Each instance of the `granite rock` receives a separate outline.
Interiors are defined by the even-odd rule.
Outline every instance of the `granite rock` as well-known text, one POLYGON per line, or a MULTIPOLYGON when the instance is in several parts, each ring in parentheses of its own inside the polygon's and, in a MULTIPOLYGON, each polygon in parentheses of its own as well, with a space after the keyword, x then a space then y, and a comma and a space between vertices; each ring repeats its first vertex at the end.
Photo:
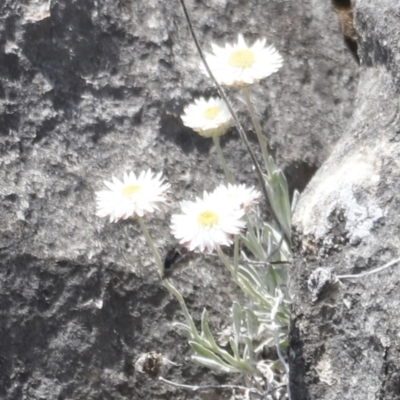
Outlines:
MULTIPOLYGON (((218 184, 223 176, 211 143, 183 127, 178 115, 194 96, 216 93, 209 80, 198 72, 199 61, 179 4, 154 0, 27 0, 23 2, 3 0, 0 16, 0 399, 14 400, 65 399, 199 399, 205 396, 165 386, 134 371, 134 364, 140 353, 155 350, 181 365, 167 370, 166 377, 186 383, 222 382, 229 378, 192 365, 188 343, 171 323, 182 318, 178 305, 161 286, 153 261, 135 222, 112 224, 95 216, 95 191, 103 189, 103 180, 121 176, 126 170, 161 169, 172 186, 169 209, 148 219, 149 229, 161 251, 170 243, 169 212, 178 210, 178 201, 196 196, 218 184)), ((275 45, 286 61, 282 70, 252 90, 257 110, 277 161, 286 170, 291 187, 302 189, 331 152, 352 117, 358 67, 344 43, 336 16, 329 2, 305 1, 214 0, 188 3, 201 44, 209 51, 211 42, 235 41, 239 31, 250 41, 262 36, 275 45)), ((227 323, 228 309, 238 293, 221 267, 212 257, 174 277, 197 321, 204 306, 210 310, 212 330, 217 331, 227 323)), ((230 164, 241 182, 255 183, 250 161, 234 129, 221 142, 230 164)), ((248 121, 237 93, 230 94, 244 121, 248 121)), ((366 52, 363 63, 375 63, 374 54, 366 52)), ((364 41, 375 44, 375 36, 367 35, 364 41)), ((387 80, 386 66, 382 64, 379 70, 387 80)), ((221 398, 219 394, 207 394, 207 398, 221 398)), ((387 177, 380 184, 391 185, 387 177)))
POLYGON ((398 338, 399 305, 400 291, 399 287, 400 271, 397 264, 378 273, 358 278, 340 278, 369 271, 399 257, 399 220, 400 202, 398 197, 400 172, 398 158, 400 150, 399 99, 399 45, 400 41, 398 4, 388 1, 376 2, 365 0, 357 0, 354 4, 356 31, 358 35, 358 51, 360 62, 360 78, 352 120, 329 157, 310 182, 299 203, 294 220, 296 235, 295 247, 296 253, 291 282, 293 305, 290 354, 292 387, 295 400, 372 399, 394 400, 399 398, 400 378, 400 348, 398 338), (313 305, 307 287, 307 279, 317 268, 328 268, 339 277, 340 288, 313 305))

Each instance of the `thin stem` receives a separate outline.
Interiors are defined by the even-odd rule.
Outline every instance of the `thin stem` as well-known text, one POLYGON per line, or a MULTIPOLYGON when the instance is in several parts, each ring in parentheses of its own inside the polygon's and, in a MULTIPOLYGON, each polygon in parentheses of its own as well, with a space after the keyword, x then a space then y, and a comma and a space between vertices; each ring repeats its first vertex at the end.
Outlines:
MULTIPOLYGON (((220 248, 217 249, 217 250, 219 257, 222 262, 227 268, 232 275, 233 277, 234 275, 234 267, 232 266, 227 258, 220 248)), ((235 281, 236 282, 237 282, 236 278, 235 281)))
POLYGON ((186 7, 184 0, 179 0, 183 9, 184 14, 192 37, 200 57, 211 79, 217 88, 221 97, 224 101, 233 118, 235 125, 237 128, 239 135, 244 143, 254 165, 256 174, 261 186, 264 198, 268 205, 271 213, 279 226, 281 225, 279 220, 270 203, 265 181, 263 177, 261 169, 259 165, 242 126, 236 113, 230 103, 222 87, 216 79, 211 70, 204 56, 203 52, 195 34, 189 13, 186 7))
POLYGON ((264 261, 258 261, 250 260, 247 256, 243 251, 241 251, 241 255, 246 262, 247 263, 251 265, 261 265, 265 266, 269 264, 274 265, 291 264, 291 262, 289 261, 268 261, 270 262, 264 261))
POLYGON ((234 238, 234 279, 236 282, 238 278, 238 273, 239 255, 239 235, 235 235, 234 238))
POLYGON ((233 184, 236 182, 235 181, 228 167, 221 148, 220 143, 220 136, 213 136, 213 140, 216 150, 218 156, 222 165, 225 175, 229 183, 233 184))
POLYGON ((396 264, 400 262, 400 258, 399 258, 389 262, 382 266, 375 269, 358 274, 350 275, 342 275, 336 277, 339 279, 351 279, 360 278, 379 272, 396 264))
MULTIPOLYGON (((200 337, 182 296, 176 288, 165 278, 162 282, 165 288, 176 298, 180 305, 183 313, 189 325, 192 334, 195 339, 200 339, 200 337)), ((139 224, 141 228, 143 233, 156 261, 158 268, 158 272, 161 278, 163 277, 163 270, 164 270, 162 261, 158 251, 156 248, 152 239, 142 218, 138 217, 139 224)))
POLYGON ((164 270, 162 261, 159 253, 155 246, 153 241, 148 231, 143 219, 140 217, 138 217, 138 221, 144 235, 146 239, 147 243, 151 250, 156 261, 158 269, 158 272, 161 278, 163 276, 163 272, 164 270))
POLYGON ((210 390, 221 389, 228 389, 235 390, 233 389, 244 390, 248 390, 255 393, 261 394, 257 389, 253 388, 248 388, 243 386, 231 385, 206 385, 202 386, 192 385, 187 385, 174 382, 166 379, 162 377, 158 377, 160 381, 175 387, 177 387, 194 391, 210 390))
POLYGON ((267 145, 267 139, 263 136, 261 126, 254 107, 250 97, 250 91, 248 87, 243 87, 242 90, 243 96, 249 111, 257 136, 261 149, 265 165, 269 176, 271 176, 273 172, 273 167, 271 164, 268 152, 267 145))
POLYGON ((163 282, 164 287, 166 287, 169 292, 177 299, 181 307, 183 313, 185 317, 190 329, 193 336, 196 341, 200 341, 201 339, 198 333, 197 329, 191 316, 188 310, 184 300, 182 296, 176 288, 166 279, 164 279, 163 282))

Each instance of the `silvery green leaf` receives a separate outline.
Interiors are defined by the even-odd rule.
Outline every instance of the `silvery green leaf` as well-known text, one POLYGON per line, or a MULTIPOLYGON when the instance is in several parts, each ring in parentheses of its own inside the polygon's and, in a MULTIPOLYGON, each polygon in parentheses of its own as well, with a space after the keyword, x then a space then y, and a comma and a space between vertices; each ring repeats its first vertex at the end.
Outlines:
POLYGON ((205 338, 209 343, 211 348, 215 348, 214 349, 218 348, 218 346, 209 328, 209 323, 208 325, 209 318, 208 313, 206 309, 204 309, 202 315, 201 322, 202 332, 205 338))
POLYGON ((265 252, 254 232, 252 229, 249 229, 246 236, 241 236, 242 241, 248 249, 256 258, 257 259, 262 261, 265 260, 265 252))
POLYGON ((216 371, 227 373, 238 373, 242 372, 241 370, 235 367, 222 363, 222 362, 207 358, 194 355, 190 358, 198 364, 209 368, 216 371))
POLYGON ((297 189, 295 190, 294 190, 292 202, 291 209, 291 213, 293 214, 297 205, 298 201, 300 197, 300 193, 297 189))
POLYGON ((274 270, 274 275, 275 273, 276 280, 280 288, 285 287, 288 281, 287 267, 286 265, 284 266, 272 266, 274 270))
POLYGON ((244 275, 240 273, 238 279, 241 285, 242 285, 241 288, 244 292, 245 293, 249 295, 255 303, 263 303, 264 299, 262 295, 256 290, 252 284, 244 275))
POLYGON ((263 280, 260 276, 251 265, 248 264, 244 266, 243 265, 239 266, 239 277, 243 278, 243 280, 246 284, 251 286, 251 292, 253 293, 255 292, 265 300, 269 302, 273 301, 274 297, 267 291, 263 280))
POLYGON ((270 176, 264 175, 266 186, 267 191, 270 202, 275 214, 278 219, 280 224, 284 229, 286 234, 290 239, 291 229, 291 213, 287 214, 287 210, 291 211, 290 210, 290 204, 288 195, 287 184, 286 180, 283 173, 279 170, 277 170, 270 176), (289 208, 287 208, 287 204, 289 204, 289 208))
POLYGON ((239 303, 235 302, 234 302, 232 306, 233 326, 235 340, 236 344, 238 344, 241 333, 240 332, 241 328, 242 316, 243 311, 239 303))
POLYGON ((189 342, 190 345, 197 354, 201 356, 206 358, 213 359, 216 361, 222 361, 213 351, 208 349, 202 345, 196 342, 192 341, 189 342))
POLYGON ((218 346, 214 340, 214 343, 211 347, 209 342, 207 341, 204 343, 200 343, 193 340, 190 344, 193 343, 198 346, 200 346, 199 349, 203 348, 203 349, 207 351, 211 351, 213 354, 217 354, 221 357, 228 363, 232 365, 236 365, 238 364, 234 357, 229 353, 225 350, 219 347, 218 346))
MULTIPOLYGON (((281 234, 269 224, 265 222, 264 227, 264 233, 266 237, 270 238, 272 244, 268 243, 268 249, 270 253, 272 245, 273 249, 281 240, 281 234)), ((290 250, 285 240, 281 244, 279 249, 271 260, 272 261, 287 261, 291 254, 290 250)))
POLYGON ((248 363, 253 364, 254 358, 253 340, 246 336, 245 339, 246 344, 245 348, 244 357, 243 357, 248 363))
POLYGON ((248 337, 249 336, 244 336, 245 344, 246 342, 246 347, 251 350, 252 353, 253 350, 253 340, 248 337))
POLYGON ((273 171, 274 173, 277 169, 277 168, 274 161, 273 157, 270 155, 269 158, 270 165, 274 166, 273 167, 273 171))
POLYGON ((191 340, 195 339, 194 338, 189 327, 186 325, 182 323, 178 322, 173 322, 172 326, 176 326, 180 328, 187 339, 191 340))
POLYGON ((256 287, 260 286, 260 280, 258 274, 253 271, 249 264, 245 264, 247 265, 240 265, 238 269, 239 274, 241 275, 254 286, 256 287))
POLYGON ((249 362, 250 357, 249 354, 249 350, 247 345, 245 345, 243 350, 243 354, 242 359, 246 361, 247 362, 249 362))
POLYGON ((281 207, 283 214, 284 219, 285 217, 285 222, 284 226, 288 229, 289 233, 289 237, 290 237, 291 229, 291 218, 292 216, 290 200, 289 195, 289 191, 287 181, 285 176, 281 170, 279 170, 278 173, 278 178, 281 190, 282 190, 281 199, 281 207))
POLYGON ((245 308, 246 319, 247 323, 247 331, 251 339, 255 339, 253 338, 257 335, 259 324, 259 322, 257 317, 251 309, 245 308))
POLYGON ((213 360, 221 364, 221 365, 239 367, 242 363, 237 360, 224 350, 218 349, 218 355, 213 351, 206 348, 200 344, 190 340, 189 344, 199 356, 213 360), (225 361, 221 358, 219 356, 224 357, 225 361))
POLYGON ((233 353, 236 360, 236 361, 240 361, 241 360, 239 352, 238 345, 234 339, 232 338, 230 338, 229 342, 233 353))
POLYGON ((265 228, 264 231, 266 239, 267 245, 268 250, 267 259, 271 259, 271 253, 273 246, 275 242, 272 231, 272 229, 269 229, 265 228))
POLYGON ((286 179, 283 173, 279 170, 274 174, 275 182, 274 181, 275 204, 276 210, 279 216, 280 222, 284 228, 286 233, 290 238, 291 224, 291 210, 288 191, 286 179))

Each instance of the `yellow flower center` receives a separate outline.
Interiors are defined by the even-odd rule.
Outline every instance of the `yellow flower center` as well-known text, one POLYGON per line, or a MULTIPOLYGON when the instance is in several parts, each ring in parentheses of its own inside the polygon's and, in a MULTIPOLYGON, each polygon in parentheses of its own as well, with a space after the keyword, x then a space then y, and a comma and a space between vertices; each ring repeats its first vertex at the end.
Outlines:
POLYGON ((220 108, 216 106, 214 107, 210 107, 205 110, 203 116, 204 114, 204 118, 211 120, 215 118, 220 112, 220 108))
POLYGON ((255 60, 254 52, 252 50, 248 49, 240 49, 242 50, 237 50, 235 51, 229 56, 228 60, 229 64, 235 67, 240 68, 248 68, 252 66, 254 64, 255 60))
POLYGON ((199 224, 204 227, 211 227, 218 223, 219 219, 218 215, 215 212, 211 211, 203 211, 203 212, 199 214, 198 219, 197 219, 199 224))
POLYGON ((131 197, 131 196, 136 194, 140 192, 141 192, 142 189, 140 185, 129 185, 131 186, 126 186, 122 191, 122 195, 127 197, 131 197))

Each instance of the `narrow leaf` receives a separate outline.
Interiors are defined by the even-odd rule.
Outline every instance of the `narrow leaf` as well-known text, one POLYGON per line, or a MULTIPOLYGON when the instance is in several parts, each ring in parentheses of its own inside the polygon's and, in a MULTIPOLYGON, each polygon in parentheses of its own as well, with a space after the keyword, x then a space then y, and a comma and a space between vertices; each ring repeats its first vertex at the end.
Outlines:
POLYGON ((253 340, 256 335, 257 335, 259 324, 258 318, 257 317, 252 310, 251 310, 247 308, 245 310, 247 326, 247 330, 251 340, 253 340))
POLYGON ((228 364, 221 363, 218 361, 213 360, 206 358, 194 355, 190 358, 198 364, 206 367, 216 371, 227 373, 238 373, 242 372, 241 370, 235 367, 227 365, 228 364))
POLYGON ((233 338, 229 338, 231 339, 229 340, 231 348, 235 358, 237 361, 241 361, 241 358, 239 352, 238 345, 234 339, 233 338))
POLYGON ((208 324, 209 318, 208 313, 206 309, 204 309, 203 312, 202 316, 201 321, 202 332, 205 338, 209 343, 211 348, 215 348, 214 349, 218 348, 218 346, 209 328, 209 322, 208 324))
POLYGON ((298 201, 300 197, 300 192, 297 190, 295 190, 293 194, 293 196, 291 208, 291 213, 293 214, 296 208, 298 201))
POLYGON ((197 354, 201 357, 212 360, 217 363, 221 364, 221 365, 230 367, 231 366, 237 366, 241 364, 233 357, 229 355, 230 359, 231 360, 227 360, 228 363, 226 363, 216 354, 212 351, 197 343, 192 341, 189 342, 190 345, 197 354))
POLYGON ((246 237, 242 236, 241 237, 242 242, 243 242, 248 249, 257 259, 262 261, 265 260, 265 252, 260 243, 258 239, 254 233, 253 230, 249 230, 247 233, 246 237))
POLYGON ((242 318, 242 314, 243 312, 241 307, 239 303, 235 302, 234 302, 232 306, 233 325, 236 345, 237 343, 237 346, 239 342, 242 318))
POLYGON ((182 323, 178 322, 175 322, 171 325, 176 326, 183 332, 187 339, 191 340, 195 339, 194 338, 192 334, 191 329, 186 325, 182 323))

